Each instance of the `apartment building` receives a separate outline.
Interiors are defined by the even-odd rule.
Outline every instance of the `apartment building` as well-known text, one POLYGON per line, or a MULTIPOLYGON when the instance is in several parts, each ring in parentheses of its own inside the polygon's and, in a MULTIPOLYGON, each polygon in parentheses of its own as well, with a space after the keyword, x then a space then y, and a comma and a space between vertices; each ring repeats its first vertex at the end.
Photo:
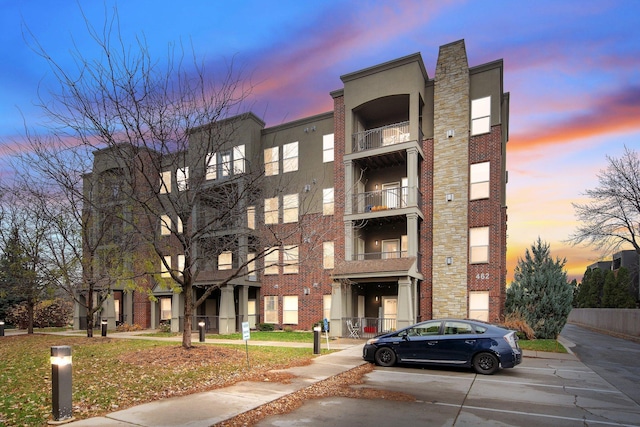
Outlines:
MULTIPOLYGON (((506 279, 506 145, 508 138, 509 94, 503 91, 503 60, 469 67, 464 40, 439 47, 435 75, 429 78, 422 57, 418 53, 341 76, 343 87, 330 93, 334 106, 333 111, 271 127, 251 113, 233 118, 235 132, 222 150, 209 156, 201 176, 211 183, 261 167, 263 191, 238 204, 234 221, 212 232, 218 242, 225 236, 228 249, 211 255, 211 264, 197 276, 194 297, 202 296, 208 286, 216 288, 194 314, 194 322, 205 321, 207 329, 230 333, 239 329, 241 322, 271 323, 280 328, 309 329, 317 322, 327 318, 332 336, 372 335, 436 317, 476 318, 496 322, 502 314, 506 279), (229 272, 240 269, 245 272, 219 287, 229 272), (260 236, 278 236, 277 243, 266 247, 260 236)), ((146 285, 155 298, 116 287, 102 314, 111 322, 125 321, 152 328, 169 321, 173 330, 181 330, 185 296, 167 284, 149 279, 146 285)), ((197 176, 198 164, 189 164, 190 153, 180 153, 188 167, 176 169, 146 168, 166 182, 166 191, 177 191, 197 176)), ((178 244, 167 240, 167 266, 185 263, 178 244)), ((192 224, 207 218, 216 203, 203 195, 192 224)), ((157 233, 177 225, 175 219, 167 218, 163 227, 150 227, 157 233)), ((196 147, 206 128, 191 134, 191 147, 196 147)), ((97 156, 93 176, 106 172, 97 156)))

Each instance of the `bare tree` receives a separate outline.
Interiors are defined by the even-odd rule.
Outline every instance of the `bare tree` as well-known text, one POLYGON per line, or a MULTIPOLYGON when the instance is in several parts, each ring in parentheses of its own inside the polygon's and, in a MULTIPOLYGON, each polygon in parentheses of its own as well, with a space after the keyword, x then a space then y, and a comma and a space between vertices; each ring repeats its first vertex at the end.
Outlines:
MULTIPOLYGON (((302 214, 316 196, 316 191, 304 192, 279 176, 265 176, 261 146, 244 142, 260 135, 260 119, 240 110, 250 90, 230 64, 219 79, 215 79, 195 60, 185 66, 183 50, 171 45, 165 62, 154 61, 142 37, 134 47, 126 45, 120 35, 118 17, 116 11, 99 32, 87 23, 88 32, 100 57, 94 60, 75 50, 77 70, 66 70, 34 40, 33 48, 50 66, 59 86, 41 106, 51 122, 44 136, 29 133, 30 153, 24 157, 66 201, 67 210, 60 204, 61 225, 75 225, 66 231, 59 230, 56 241, 66 248, 59 253, 70 255, 64 262, 82 266, 81 289, 87 293, 88 316, 92 310, 90 296, 97 290, 102 299, 114 283, 123 282, 148 292, 154 286, 168 287, 184 295, 183 348, 191 347, 192 319, 196 309, 213 291, 262 268, 277 264, 293 267, 301 262, 300 243, 305 241, 305 255, 318 257, 314 250, 322 240, 323 226, 302 214), (276 224, 256 219, 273 214, 262 206, 263 200, 275 200, 276 224), (270 256, 283 250, 282 262, 270 256), (280 210, 285 225, 276 226, 280 210), (72 241, 81 232, 82 245, 72 241), (196 300, 195 287, 202 288, 196 300), (310 232, 303 231, 311 222, 310 232)), ((70 288, 73 279, 65 278, 70 288)))
POLYGON ((599 184, 596 188, 588 190, 584 193, 592 200, 583 204, 573 203, 577 218, 580 224, 575 232, 570 238, 573 243, 578 244, 583 243, 594 246, 606 252, 616 250, 623 245, 631 245, 638 254, 640 254, 640 158, 637 152, 626 147, 621 158, 607 157, 608 164, 606 169, 601 171, 598 176, 599 184))

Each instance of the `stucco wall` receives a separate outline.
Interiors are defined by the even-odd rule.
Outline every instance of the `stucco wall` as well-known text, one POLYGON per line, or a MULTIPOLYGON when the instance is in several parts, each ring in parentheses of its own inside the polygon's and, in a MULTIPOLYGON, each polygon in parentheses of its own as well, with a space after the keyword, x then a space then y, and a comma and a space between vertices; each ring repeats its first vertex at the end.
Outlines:
POLYGON ((640 337, 640 309, 618 309, 596 308, 573 308, 569 315, 568 322, 591 327, 616 333, 640 337))

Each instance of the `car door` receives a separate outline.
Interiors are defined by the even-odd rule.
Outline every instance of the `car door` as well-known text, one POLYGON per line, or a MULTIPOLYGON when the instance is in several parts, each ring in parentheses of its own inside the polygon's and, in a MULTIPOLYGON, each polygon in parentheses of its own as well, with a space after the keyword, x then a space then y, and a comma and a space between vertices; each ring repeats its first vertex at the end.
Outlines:
POLYGON ((398 356, 401 361, 410 362, 426 362, 430 357, 430 353, 433 351, 434 345, 437 345, 442 322, 438 320, 433 320, 418 324, 404 331, 403 336, 403 340, 397 351, 398 356))
POLYGON ((458 365, 467 364, 470 360, 472 355, 479 344, 479 338, 476 334, 472 324, 464 321, 454 320, 444 321, 443 330, 443 335, 441 336, 437 346, 434 351, 437 355, 438 360, 442 363, 458 365))

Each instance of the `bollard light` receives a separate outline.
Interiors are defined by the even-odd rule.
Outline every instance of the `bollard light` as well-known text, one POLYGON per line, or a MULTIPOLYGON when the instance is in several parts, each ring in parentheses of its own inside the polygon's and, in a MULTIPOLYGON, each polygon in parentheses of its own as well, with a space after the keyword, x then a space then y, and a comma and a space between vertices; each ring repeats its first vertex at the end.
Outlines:
POLYGON ((204 321, 200 321, 198 324, 199 332, 199 342, 205 342, 205 323, 204 321))
POLYGON ((106 319, 102 319, 101 322, 101 335, 102 337, 106 337, 107 336, 107 332, 108 322, 106 319))
POLYGON ((5 335, 5 330, 4 332, 5 327, 5 323, 4 321, 0 321, 0 337, 5 335))
POLYGON ((321 327, 317 326, 313 328, 314 334, 314 354, 319 354, 321 353, 320 342, 320 337, 321 327))
POLYGON ((72 358, 70 346, 53 346, 51 349, 51 358, 50 358, 52 373, 52 414, 55 421, 66 421, 72 419, 72 358))

